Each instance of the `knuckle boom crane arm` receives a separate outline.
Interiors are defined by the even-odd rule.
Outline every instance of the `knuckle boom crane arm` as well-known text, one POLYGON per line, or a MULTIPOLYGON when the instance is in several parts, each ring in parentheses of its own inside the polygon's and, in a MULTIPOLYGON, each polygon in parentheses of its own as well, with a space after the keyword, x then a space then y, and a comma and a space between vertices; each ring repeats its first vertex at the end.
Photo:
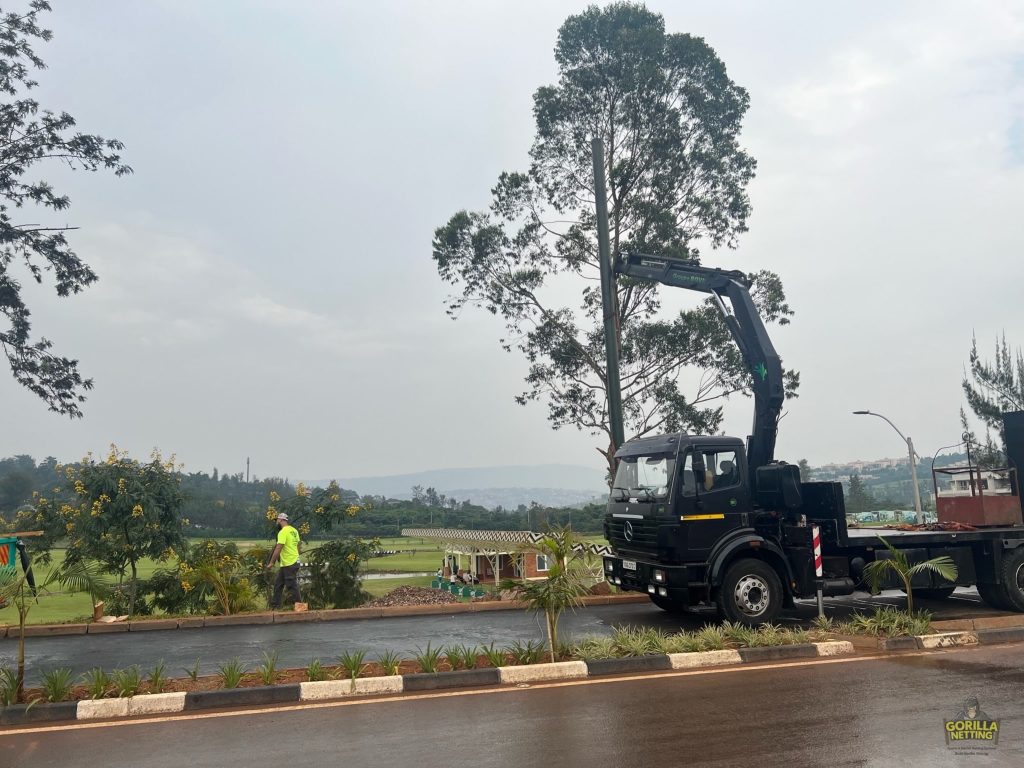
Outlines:
POLYGON ((773 462, 778 422, 785 396, 781 363, 750 294, 750 280, 744 273, 700 266, 675 258, 634 253, 624 253, 616 260, 614 269, 617 274, 710 294, 714 299, 733 338, 752 375, 755 410, 752 431, 747 443, 747 454, 751 484, 756 483, 757 469, 773 462))

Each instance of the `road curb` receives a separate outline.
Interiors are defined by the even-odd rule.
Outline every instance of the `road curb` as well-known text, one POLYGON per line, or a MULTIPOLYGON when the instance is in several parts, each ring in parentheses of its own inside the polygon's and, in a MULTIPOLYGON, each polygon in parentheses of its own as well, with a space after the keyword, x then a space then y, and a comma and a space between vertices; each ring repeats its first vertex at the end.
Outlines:
POLYGON ((507 667, 498 668, 501 684, 516 684, 568 679, 584 678, 588 676, 587 664, 582 661, 559 662, 507 667))
POLYGON ((498 668, 481 668, 483 669, 449 671, 435 673, 402 675, 403 692, 436 690, 440 689, 496 685, 500 684, 501 680, 498 668))
POLYGON ((599 659, 585 661, 589 676, 595 676, 625 674, 640 672, 672 670, 671 660, 668 655, 653 655, 647 656, 599 659))
POLYGON ((300 701, 300 684, 290 684, 245 688, 225 689, 187 693, 184 700, 184 710, 188 711, 218 707, 231 707, 296 702, 300 701))
POLYGON ((994 644, 1024 641, 1024 627, 1008 627, 1004 628, 999 628, 979 630, 975 633, 980 644, 994 644))
POLYGON ((914 637, 917 647, 923 649, 934 649, 978 644, 978 638, 975 632, 946 632, 914 637))

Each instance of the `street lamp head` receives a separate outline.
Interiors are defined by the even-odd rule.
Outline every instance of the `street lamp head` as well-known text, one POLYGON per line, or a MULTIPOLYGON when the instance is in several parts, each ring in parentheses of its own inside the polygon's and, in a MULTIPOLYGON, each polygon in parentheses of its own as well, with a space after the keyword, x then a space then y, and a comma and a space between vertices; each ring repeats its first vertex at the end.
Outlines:
POLYGON ((858 410, 853 412, 854 415, 871 415, 871 412, 868 410, 858 410))

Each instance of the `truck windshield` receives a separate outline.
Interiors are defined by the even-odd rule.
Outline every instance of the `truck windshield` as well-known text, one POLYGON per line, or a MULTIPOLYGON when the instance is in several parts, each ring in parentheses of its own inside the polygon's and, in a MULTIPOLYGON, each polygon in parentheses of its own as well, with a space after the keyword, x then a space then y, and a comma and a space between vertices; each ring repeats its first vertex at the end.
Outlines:
POLYGON ((671 479, 674 473, 675 459, 673 455, 663 454, 651 456, 631 456, 620 459, 613 486, 612 496, 614 500, 623 496, 650 499, 667 499, 671 479))

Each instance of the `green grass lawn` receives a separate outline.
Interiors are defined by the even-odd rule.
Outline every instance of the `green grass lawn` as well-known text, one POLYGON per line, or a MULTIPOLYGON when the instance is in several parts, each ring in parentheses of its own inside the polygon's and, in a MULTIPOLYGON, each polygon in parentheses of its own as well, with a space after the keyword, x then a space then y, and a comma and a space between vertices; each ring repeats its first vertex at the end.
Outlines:
POLYGON ((395 578, 381 579, 367 579, 362 581, 362 585, 365 590, 374 597, 380 597, 401 586, 429 587, 432 577, 399 576, 395 578))

